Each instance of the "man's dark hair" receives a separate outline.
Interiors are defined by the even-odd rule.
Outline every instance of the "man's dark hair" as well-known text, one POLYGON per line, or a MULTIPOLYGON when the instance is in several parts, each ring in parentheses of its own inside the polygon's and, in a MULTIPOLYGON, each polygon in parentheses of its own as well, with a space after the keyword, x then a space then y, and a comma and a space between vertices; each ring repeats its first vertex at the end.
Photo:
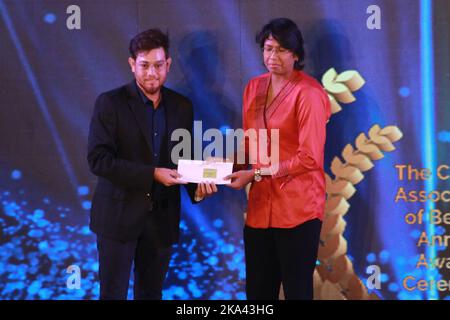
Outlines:
POLYGON ((167 59, 169 56, 169 40, 168 35, 164 33, 159 29, 150 29, 142 32, 136 35, 130 42, 129 47, 129 51, 132 58, 135 59, 139 52, 146 52, 158 48, 163 48, 167 59))
POLYGON ((272 20, 262 28, 262 29, 256 36, 256 41, 263 49, 265 41, 269 38, 270 34, 274 39, 278 41, 282 47, 292 52, 298 56, 299 60, 294 63, 294 68, 298 70, 302 70, 304 66, 303 64, 305 53, 304 53, 302 33, 297 26, 293 21, 287 18, 277 18, 272 20))

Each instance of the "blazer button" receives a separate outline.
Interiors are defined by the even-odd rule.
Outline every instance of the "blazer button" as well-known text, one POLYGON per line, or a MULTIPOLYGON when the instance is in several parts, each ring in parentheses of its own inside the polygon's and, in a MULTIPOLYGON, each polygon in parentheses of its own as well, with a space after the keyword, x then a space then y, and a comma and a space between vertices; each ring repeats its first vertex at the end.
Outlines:
POLYGON ((151 196, 150 193, 147 193, 146 196, 149 197, 151 196))

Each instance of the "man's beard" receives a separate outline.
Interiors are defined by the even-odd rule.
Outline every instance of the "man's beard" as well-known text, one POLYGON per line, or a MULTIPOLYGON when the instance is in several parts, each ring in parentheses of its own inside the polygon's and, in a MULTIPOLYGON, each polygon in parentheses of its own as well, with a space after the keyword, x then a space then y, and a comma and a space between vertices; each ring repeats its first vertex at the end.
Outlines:
POLYGON ((150 88, 146 88, 147 93, 153 95, 157 93, 159 92, 157 91, 159 91, 161 87, 159 86, 153 86, 150 88))
POLYGON ((158 93, 161 88, 162 87, 158 84, 159 85, 153 85, 143 86, 147 94, 153 95, 157 93, 158 93))

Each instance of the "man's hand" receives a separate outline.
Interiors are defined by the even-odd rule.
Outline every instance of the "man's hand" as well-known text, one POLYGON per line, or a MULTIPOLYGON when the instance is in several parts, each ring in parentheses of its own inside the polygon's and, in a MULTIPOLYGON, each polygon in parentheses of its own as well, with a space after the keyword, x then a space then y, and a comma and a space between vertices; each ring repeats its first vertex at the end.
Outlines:
POLYGON ((210 183, 206 182, 207 183, 199 183, 197 186, 197 188, 195 194, 195 199, 199 201, 203 200, 206 197, 210 196, 218 191, 217 187, 214 183, 210 183))
POLYGON ((225 177, 224 180, 230 180, 231 178, 231 183, 226 185, 227 186, 234 189, 239 190, 246 186, 248 183, 252 182, 254 178, 254 174, 253 170, 241 170, 233 173, 232 174, 225 177))
POLYGON ((186 184, 188 183, 183 181, 177 180, 182 176, 176 171, 178 170, 163 168, 155 168, 154 173, 154 179, 165 186, 171 186, 179 184, 186 184))

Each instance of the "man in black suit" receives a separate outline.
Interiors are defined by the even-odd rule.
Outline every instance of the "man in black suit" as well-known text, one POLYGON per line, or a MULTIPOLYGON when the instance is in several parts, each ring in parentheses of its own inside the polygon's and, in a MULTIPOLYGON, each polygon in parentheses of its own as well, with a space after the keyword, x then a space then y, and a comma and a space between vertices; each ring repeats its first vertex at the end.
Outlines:
MULTIPOLYGON (((174 130, 181 128, 188 130, 192 138, 193 111, 191 102, 185 97, 163 86, 172 62, 168 52, 169 42, 168 37, 158 29, 150 29, 139 34, 131 40, 129 48, 130 54, 129 63, 135 78, 131 83, 110 91, 103 93, 97 98, 90 126, 88 146, 88 162, 92 173, 98 176, 98 182, 92 202, 90 228, 97 236, 97 245, 99 256, 100 299, 126 299, 128 290, 131 267, 134 261, 134 299, 161 299, 163 282, 168 269, 171 253, 171 246, 179 239, 180 201, 180 176, 176 170, 176 165, 171 158, 171 152, 175 142, 171 141, 171 135, 174 130)), ((186 185, 192 202, 196 202, 217 191, 215 184, 186 185)))

